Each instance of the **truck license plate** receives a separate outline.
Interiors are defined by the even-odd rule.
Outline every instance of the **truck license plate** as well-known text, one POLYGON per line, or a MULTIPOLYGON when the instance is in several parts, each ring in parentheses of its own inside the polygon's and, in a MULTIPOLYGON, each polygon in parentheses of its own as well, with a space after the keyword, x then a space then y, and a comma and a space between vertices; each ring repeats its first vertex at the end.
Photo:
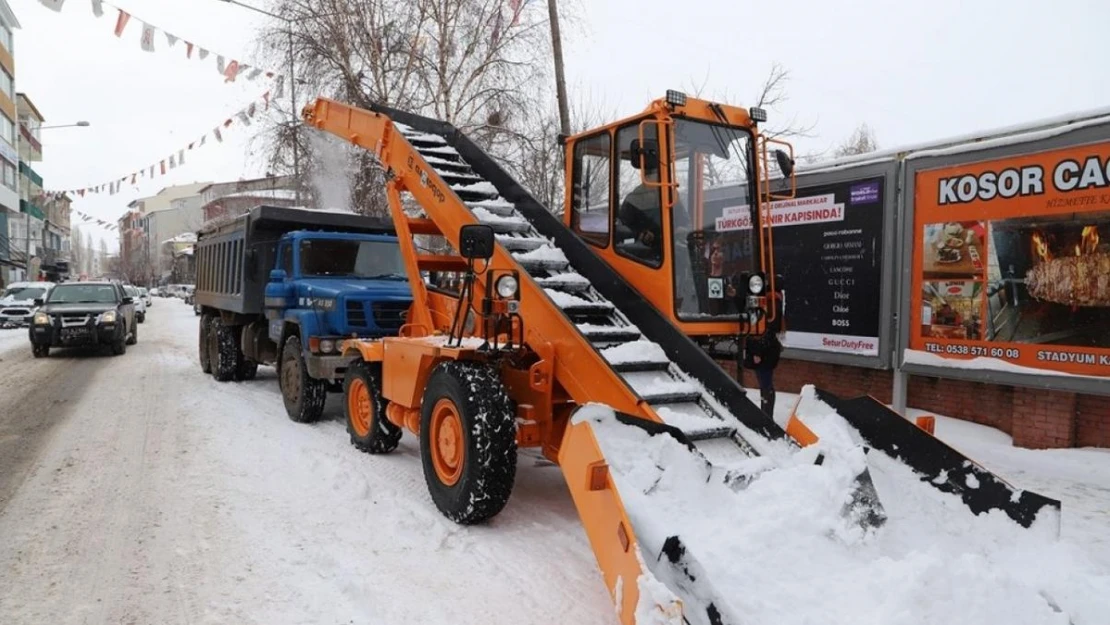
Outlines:
POLYGON ((74 328, 63 328, 61 331, 61 336, 63 340, 88 337, 89 329, 86 327, 76 327, 74 328))

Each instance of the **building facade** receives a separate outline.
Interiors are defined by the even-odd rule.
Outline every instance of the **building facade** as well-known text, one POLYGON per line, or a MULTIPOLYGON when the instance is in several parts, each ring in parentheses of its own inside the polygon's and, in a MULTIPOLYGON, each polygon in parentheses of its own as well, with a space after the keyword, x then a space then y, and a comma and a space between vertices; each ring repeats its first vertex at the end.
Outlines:
POLYGON ((21 220, 18 169, 19 157, 17 148, 16 121, 18 117, 16 105, 14 58, 14 30, 20 28, 19 23, 6 0, 0 0, 0 283, 5 284, 22 278, 26 259, 20 255, 19 250, 25 250, 25 242, 15 237, 17 225, 21 220))
POLYGON ((269 176, 269 177, 211 184, 200 191, 203 210, 203 220, 208 221, 222 217, 234 217, 261 203, 265 203, 280 206, 294 206, 296 194, 292 189, 294 182, 292 176, 269 176))
POLYGON ((201 190, 211 185, 210 181, 163 188, 155 195, 132 201, 128 206, 129 210, 117 222, 120 235, 120 273, 135 284, 155 286, 166 281, 173 268, 173 258, 165 253, 161 242, 186 232, 195 232, 202 223, 201 200, 201 190))

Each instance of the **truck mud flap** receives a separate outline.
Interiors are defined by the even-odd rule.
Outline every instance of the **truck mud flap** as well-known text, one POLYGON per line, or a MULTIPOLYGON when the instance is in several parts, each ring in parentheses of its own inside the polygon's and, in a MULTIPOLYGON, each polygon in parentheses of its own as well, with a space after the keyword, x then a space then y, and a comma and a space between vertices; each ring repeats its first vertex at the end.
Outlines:
POLYGON ((976 515, 996 509, 1003 511, 1012 519, 1023 527, 1030 528, 1041 512, 1048 508, 1059 519, 1060 502, 1030 491, 1016 489, 992 473, 870 396, 842 399, 827 391, 815 389, 816 398, 830 406, 856 430, 871 448, 881 451, 910 467, 920 475, 922 480, 942 492, 959 496, 965 505, 976 515))

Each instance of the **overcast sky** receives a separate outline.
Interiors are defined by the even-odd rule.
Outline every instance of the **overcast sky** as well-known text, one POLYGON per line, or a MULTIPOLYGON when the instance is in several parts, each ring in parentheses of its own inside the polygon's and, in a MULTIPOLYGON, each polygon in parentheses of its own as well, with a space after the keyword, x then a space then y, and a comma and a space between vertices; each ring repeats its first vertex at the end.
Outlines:
MULTIPOLYGON (((747 104, 776 60, 790 70, 789 102, 772 116, 816 123, 817 138, 797 142, 801 151, 820 151, 838 143, 862 121, 872 125, 883 148, 1110 105, 1110 67, 1106 65, 1105 28, 1110 22, 1110 3, 1103 0, 1062 0, 1049 4, 1030 0, 878 2, 703 0, 560 0, 578 15, 565 24, 564 47, 570 96, 624 116, 636 112, 667 89, 703 85, 706 97, 728 95, 732 103, 747 104)), ((87 120, 91 127, 43 130, 44 161, 36 166, 49 191, 101 184, 157 163, 233 115, 268 89, 264 79, 226 84, 216 70, 216 53, 254 65, 255 33, 268 19, 217 0, 114 0, 134 16, 120 39, 113 35, 117 10, 106 4, 104 17, 94 18, 90 0, 66 0, 61 14, 43 7, 38 0, 8 0, 23 27, 15 33, 16 89, 28 94, 51 125, 87 120), (163 31, 156 34, 154 54, 140 50, 142 20, 213 51, 206 60, 186 60, 183 41, 170 48, 163 31)), ((236 120, 219 145, 209 136, 206 146, 189 152, 184 166, 111 196, 104 194, 76 200, 75 209, 115 222, 131 200, 152 194, 167 185, 264 175, 264 163, 248 151, 256 126, 245 128, 236 120)), ((538 20, 546 16, 542 0, 528 6, 538 20)), ((115 232, 93 231, 115 248, 115 232)))

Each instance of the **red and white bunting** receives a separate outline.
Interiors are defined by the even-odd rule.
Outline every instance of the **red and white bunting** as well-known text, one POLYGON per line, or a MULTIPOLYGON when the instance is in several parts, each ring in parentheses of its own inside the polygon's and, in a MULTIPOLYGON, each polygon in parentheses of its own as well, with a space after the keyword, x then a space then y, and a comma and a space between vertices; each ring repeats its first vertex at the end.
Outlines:
POLYGON ((60 12, 64 4, 65 0, 40 0, 40 3, 46 7, 56 12, 60 12))
POLYGON ((141 44, 141 49, 147 52, 154 52, 154 43, 155 27, 144 22, 142 32, 140 44, 141 44))

